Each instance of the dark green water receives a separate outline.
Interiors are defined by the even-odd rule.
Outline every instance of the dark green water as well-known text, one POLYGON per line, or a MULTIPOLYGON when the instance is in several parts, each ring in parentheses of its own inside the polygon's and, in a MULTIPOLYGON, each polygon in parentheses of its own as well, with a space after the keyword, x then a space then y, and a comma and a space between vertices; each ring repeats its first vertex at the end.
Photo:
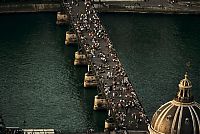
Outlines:
POLYGON ((147 15, 149 14, 140 15, 125 13, 127 14, 103 14, 102 17, 104 24, 116 49, 132 83, 134 85, 147 114, 150 118, 160 105, 170 100, 172 100, 176 93, 180 80, 184 78, 186 63, 189 61, 191 65, 189 73, 193 86, 193 92, 196 101, 200 103, 200 16, 178 15, 147 15))
POLYGON ((0 105, 0 111, 3 115, 7 126, 17 126, 29 128, 31 127, 36 128, 51 128, 60 129, 72 132, 79 131, 85 131, 89 128, 94 128, 98 131, 102 130, 105 114, 92 111, 93 105, 93 98, 97 93, 96 89, 85 90, 83 87, 83 83, 84 73, 86 72, 87 68, 73 66, 73 62, 74 52, 78 49, 75 47, 65 47, 64 42, 65 36, 65 32, 69 27, 59 27, 55 25, 56 19, 56 14, 13 14, 11 15, 1 15, 0 18, 0 71, 0 96, 1 100, 0 105))
MULTIPOLYGON (((86 129, 93 128, 98 131, 102 131, 106 114, 101 112, 96 112, 92 110, 94 96, 98 92, 94 89, 83 89, 83 76, 87 69, 83 67, 76 67, 72 65, 73 61, 74 53, 77 49, 77 46, 67 47, 64 44, 65 33, 70 27, 59 27, 55 25, 56 18, 56 14, 49 13, 43 14, 14 14, 0 15, 0 97, 0 113, 2 113, 7 126, 17 126, 29 128, 54 128, 72 132, 79 131, 85 131, 86 129)), ((200 29, 200 20, 199 16, 175 16, 120 14, 101 14, 102 20, 107 30, 125 68, 134 86, 135 86, 140 99, 149 117, 151 117, 155 110, 162 104, 172 99, 176 93, 179 80, 182 79, 185 71, 185 63, 190 60, 191 64, 190 75, 193 85, 193 94, 195 95, 196 101, 200 102, 200 29)))

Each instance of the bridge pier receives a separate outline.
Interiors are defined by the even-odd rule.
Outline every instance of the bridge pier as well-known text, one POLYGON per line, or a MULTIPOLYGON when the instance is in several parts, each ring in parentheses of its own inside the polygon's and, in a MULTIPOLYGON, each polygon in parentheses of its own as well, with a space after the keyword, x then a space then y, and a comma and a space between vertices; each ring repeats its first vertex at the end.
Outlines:
POLYGON ((58 25, 62 25, 68 23, 70 18, 69 19, 69 15, 66 14, 61 12, 57 12, 57 19, 56 24, 58 25))
POLYGON ((115 128, 116 127, 113 117, 108 117, 105 121, 104 132, 106 132, 113 131, 115 128))
POLYGON ((77 41, 77 37, 75 33, 67 31, 66 33, 65 44, 68 45, 74 43, 78 42, 77 41))
POLYGON ((97 87, 97 80, 96 80, 94 72, 91 70, 91 65, 88 65, 88 71, 89 72, 85 73, 84 82, 84 86, 85 88, 92 87, 97 87))
POLYGON ((99 93, 99 94, 95 96, 94 101, 94 105, 93 109, 96 110, 106 110, 107 109, 107 105, 108 103, 105 97, 105 95, 104 97, 102 93, 99 93))
POLYGON ((75 51, 75 56, 74 65, 87 65, 87 61, 85 53, 84 55, 82 51, 77 51, 76 53, 75 51))

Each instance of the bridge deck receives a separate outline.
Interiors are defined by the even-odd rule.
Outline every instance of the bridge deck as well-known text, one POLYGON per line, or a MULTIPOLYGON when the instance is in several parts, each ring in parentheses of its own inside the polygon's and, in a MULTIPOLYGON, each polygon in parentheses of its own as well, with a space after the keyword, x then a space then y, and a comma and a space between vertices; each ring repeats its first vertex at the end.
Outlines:
POLYGON ((144 112, 144 110, 140 102, 134 89, 129 80, 113 46, 104 28, 90 1, 82 2, 84 1, 68 1, 68 3, 62 3, 66 13, 69 13, 71 20, 72 25, 78 37, 80 47, 81 47, 83 52, 85 53, 88 60, 89 64, 91 64, 96 76, 99 85, 98 87, 105 96, 108 101, 109 107, 109 116, 113 117, 119 129, 136 130, 141 131, 146 131, 147 129, 148 119, 144 112))

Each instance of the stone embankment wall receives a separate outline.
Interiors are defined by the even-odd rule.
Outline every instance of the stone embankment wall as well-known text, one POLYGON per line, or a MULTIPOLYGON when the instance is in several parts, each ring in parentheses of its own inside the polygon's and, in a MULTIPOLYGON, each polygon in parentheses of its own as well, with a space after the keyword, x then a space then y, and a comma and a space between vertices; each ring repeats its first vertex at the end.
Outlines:
POLYGON ((59 4, 0 4, 0 13, 8 13, 23 12, 55 12, 61 9, 61 5, 59 4))
MULTIPOLYGON (((184 7, 186 6, 176 7, 177 6, 169 7, 156 7, 155 5, 149 6, 142 6, 138 7, 132 6, 124 6, 123 4, 115 3, 113 4, 115 5, 110 4, 112 5, 107 4, 107 6, 99 6, 99 4, 95 4, 95 8, 96 8, 98 12, 124 12, 143 13, 152 13, 171 14, 200 14, 200 3, 198 3, 198 6, 184 7)), ((25 12, 55 12, 61 10, 61 6, 59 2, 52 3, 48 3, 49 1, 45 2, 47 3, 12 3, 14 4, 6 3, 0 3, 0 13, 6 13, 25 12)))
POLYGON ((135 8, 131 9, 123 8, 108 8, 110 9, 106 8, 97 8, 97 11, 102 13, 105 12, 105 13, 112 12, 110 13, 119 12, 117 13, 121 12, 125 12, 140 13, 145 13, 160 14, 194 14, 199 15, 200 13, 200 9, 198 10, 191 10, 175 9, 165 9, 149 8, 135 8))

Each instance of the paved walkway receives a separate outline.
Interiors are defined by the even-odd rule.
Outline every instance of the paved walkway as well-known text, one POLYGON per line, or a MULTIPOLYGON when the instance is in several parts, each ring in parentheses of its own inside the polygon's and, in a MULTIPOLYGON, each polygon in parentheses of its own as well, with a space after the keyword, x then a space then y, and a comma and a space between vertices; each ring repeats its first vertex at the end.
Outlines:
POLYGON ((144 110, 137 96, 136 92, 134 88, 130 82, 122 64, 121 63, 115 50, 113 47, 108 35, 105 30, 101 23, 101 22, 90 1, 82 2, 84 1, 76 1, 72 1, 64 2, 64 6, 65 12, 71 16, 71 23, 77 35, 78 35, 79 43, 82 52, 86 54, 89 63, 92 67, 98 82, 98 88, 108 101, 109 105, 108 107, 109 111, 108 114, 109 118, 113 118, 117 125, 116 129, 146 131, 148 122, 147 116, 145 115, 144 110))

